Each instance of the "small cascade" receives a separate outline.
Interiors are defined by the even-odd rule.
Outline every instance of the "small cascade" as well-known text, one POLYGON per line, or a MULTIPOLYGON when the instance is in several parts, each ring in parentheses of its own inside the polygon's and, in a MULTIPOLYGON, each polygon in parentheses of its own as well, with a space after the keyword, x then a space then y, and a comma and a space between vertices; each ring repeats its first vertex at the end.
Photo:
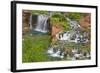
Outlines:
MULTIPOLYGON (((60 41, 60 45, 61 43, 63 47, 63 44, 67 45, 64 43, 74 43, 79 44, 88 43, 89 41, 87 37, 88 33, 87 35, 87 32, 82 33, 80 29, 81 29, 81 27, 78 23, 77 21, 69 19, 70 18, 66 18, 66 19, 69 23, 71 27, 71 30, 68 31, 68 30, 63 31, 56 34, 55 38, 56 38, 59 43, 60 41)), ((50 47, 49 47, 47 51, 47 52, 50 57, 64 59, 65 58, 73 60, 82 60, 87 58, 87 59, 91 58, 90 54, 88 53, 87 53, 84 55, 85 54, 81 52, 83 51, 81 51, 76 48, 71 48, 73 49, 69 51, 65 49, 65 48, 60 48, 59 46, 55 47, 54 45, 50 47), (66 50, 62 50, 64 51, 61 50, 64 49, 66 50)))
POLYGON ((76 29, 81 26, 79 24, 77 21, 69 19, 70 18, 66 18, 67 21, 69 22, 72 29, 76 29))
POLYGON ((52 57, 63 59, 65 54, 63 50, 62 52, 60 49, 53 47, 49 47, 47 52, 51 58, 52 57))
POLYGON ((88 43, 90 41, 88 39, 84 37, 86 34, 87 33, 81 34, 81 31, 80 33, 81 30, 79 32, 79 28, 81 28, 77 21, 69 19, 70 18, 66 18, 67 21, 69 22, 72 29, 70 31, 66 31, 61 33, 56 34, 56 37, 58 40, 71 42, 78 43, 88 43))
POLYGON ((71 35, 68 30, 67 32, 63 33, 56 34, 56 38, 59 40, 65 41, 63 40, 69 40, 70 39, 70 35, 71 35))
POLYGON ((32 16, 31 14, 29 19, 31 20, 29 21, 30 27, 29 27, 31 31, 33 29, 32 24, 32 16))
POLYGON ((48 16, 46 15, 38 15, 37 25, 36 26, 34 30, 40 32, 44 33, 48 32, 48 27, 47 29, 48 25, 48 22, 47 24, 48 18, 48 16))

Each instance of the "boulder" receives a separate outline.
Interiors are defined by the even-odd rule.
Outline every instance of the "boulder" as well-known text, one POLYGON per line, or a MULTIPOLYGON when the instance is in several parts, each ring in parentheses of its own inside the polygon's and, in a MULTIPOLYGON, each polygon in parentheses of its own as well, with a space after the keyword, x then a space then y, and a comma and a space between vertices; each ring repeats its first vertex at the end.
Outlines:
POLYGON ((63 31, 62 27, 61 27, 57 25, 53 25, 51 30, 52 42, 53 43, 55 43, 57 41, 56 34, 63 31))
POLYGON ((85 28, 89 28, 91 25, 91 14, 87 13, 85 15, 80 18, 79 23, 81 27, 85 28))

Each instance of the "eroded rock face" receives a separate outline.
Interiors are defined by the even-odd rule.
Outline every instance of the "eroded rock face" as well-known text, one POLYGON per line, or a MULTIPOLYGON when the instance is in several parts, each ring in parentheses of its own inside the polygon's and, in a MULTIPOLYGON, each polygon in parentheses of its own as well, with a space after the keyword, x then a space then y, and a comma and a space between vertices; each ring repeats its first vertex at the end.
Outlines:
POLYGON ((52 42, 55 42, 57 40, 56 35, 58 33, 63 31, 61 30, 63 30, 61 26, 58 26, 54 25, 53 27, 52 25, 51 34, 52 38, 52 42))
POLYGON ((52 36, 54 36, 58 33, 62 31, 62 28, 59 26, 56 25, 52 26, 52 36))
POLYGON ((22 24, 23 22, 22 27, 23 34, 27 33, 29 30, 29 22, 30 12, 26 10, 23 10, 22 15, 22 24))
POLYGON ((84 15, 84 17, 83 15, 79 21, 80 26, 84 28, 87 28, 91 26, 91 15, 92 14, 88 13, 84 15))

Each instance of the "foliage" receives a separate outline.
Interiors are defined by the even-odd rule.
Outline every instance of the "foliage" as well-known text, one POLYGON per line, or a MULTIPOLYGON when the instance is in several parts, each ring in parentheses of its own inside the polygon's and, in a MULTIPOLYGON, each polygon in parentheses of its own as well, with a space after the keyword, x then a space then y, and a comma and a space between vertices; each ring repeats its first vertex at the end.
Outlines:
POLYGON ((69 21, 68 23, 66 19, 63 14, 64 13, 59 12, 55 12, 51 15, 53 16, 50 18, 52 26, 53 25, 57 25, 63 27, 64 30, 69 30, 70 28, 69 21))
MULTIPOLYGON (((22 42, 22 47, 23 45, 22 49, 23 47, 22 53, 23 51, 22 56, 23 56, 22 59, 23 57, 22 61, 26 63, 29 62, 38 62, 51 61, 49 58, 46 52, 47 52, 47 50, 48 46, 52 43, 50 37, 51 39, 50 35, 36 35, 34 32, 33 36, 26 35, 22 38, 24 39, 22 42)), ((81 17, 83 14, 81 13, 72 12, 68 13, 65 17, 64 14, 61 12, 52 12, 52 16, 50 17, 50 21, 51 25, 55 25, 63 27, 64 30, 67 31, 65 30, 70 30, 70 26, 68 21, 66 20, 66 16, 67 17, 71 19, 79 21, 81 17)), ((90 43, 88 44, 70 43, 70 42, 65 43, 65 41, 63 42, 57 40, 56 43, 56 45, 59 45, 59 48, 64 49, 69 48, 67 49, 72 49, 74 48, 85 51, 90 51, 90 43)), ((37 14, 35 15, 44 14, 48 15, 49 14, 48 11, 46 11, 34 10, 30 12, 33 14, 37 14)), ((86 31, 91 32, 88 30, 83 30, 86 31)), ((53 59, 52 61, 55 60, 57 59, 53 59)), ((66 60, 68 60, 67 58, 66 60)), ((90 39, 90 36, 89 37, 90 39)))
POLYGON ((38 15, 41 14, 48 14, 48 11, 36 10, 32 10, 31 13, 34 14, 38 15))
POLYGON ((52 17, 57 18, 62 18, 63 20, 64 17, 62 13, 60 12, 53 12, 52 15, 52 17))
POLYGON ((82 18, 80 17, 84 15, 82 13, 74 12, 69 12, 67 16, 65 16, 71 19, 73 19, 79 21, 79 19, 82 18))
POLYGON ((24 37, 23 46, 23 52, 22 50, 23 54, 23 62, 37 62, 48 61, 48 57, 46 53, 48 45, 50 44, 50 40, 49 42, 50 38, 50 36, 48 35, 37 36, 37 35, 31 37, 27 35, 24 37))

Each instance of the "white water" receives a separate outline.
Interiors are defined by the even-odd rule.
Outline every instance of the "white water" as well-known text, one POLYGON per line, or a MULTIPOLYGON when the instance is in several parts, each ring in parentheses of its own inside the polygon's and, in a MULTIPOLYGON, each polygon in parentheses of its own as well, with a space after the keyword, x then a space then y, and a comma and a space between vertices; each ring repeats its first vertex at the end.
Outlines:
POLYGON ((72 29, 76 29, 81 26, 79 24, 77 21, 69 19, 70 18, 66 18, 67 22, 68 20, 72 29))
POLYGON ((67 22, 68 20, 72 29, 70 31, 66 31, 66 33, 60 33, 56 34, 56 37, 58 40, 71 42, 78 43, 87 43, 88 41, 87 37, 86 39, 82 39, 85 37, 82 37, 86 34, 80 35, 80 32, 78 32, 78 27, 79 28, 81 28, 77 21, 69 19, 70 18, 66 18, 67 22), (72 38, 75 34, 76 38, 75 36, 74 40, 71 40, 71 36, 72 38), (76 29, 77 31, 75 31, 76 29), (81 37, 81 41, 80 39, 81 37), (69 32, 71 33, 68 33, 69 32))
POLYGON ((53 54, 54 53, 53 48, 54 47, 49 47, 47 53, 49 54, 53 54))
POLYGON ((67 32, 61 35, 63 35, 62 37, 60 34, 56 34, 56 38, 59 40, 69 40, 70 39, 70 35, 72 34, 70 34, 67 32), (60 35, 60 39, 59 37, 60 35))
POLYGON ((30 21, 29 22, 30 26, 30 30, 32 30, 33 26, 32 28, 32 15, 30 15, 30 21))
POLYGON ((60 49, 54 48, 53 47, 49 47, 47 52, 49 54, 49 56, 63 59, 64 58, 64 52, 61 53, 61 50, 60 49), (57 51, 56 52, 54 52, 55 49, 57 49, 57 51), (60 53, 61 53, 61 54, 60 53))
MULTIPOLYGON (((83 37, 85 36, 83 35, 86 35, 86 33, 82 34, 80 34, 80 30, 79 32, 78 28, 81 28, 77 21, 69 19, 69 18, 66 19, 69 21, 71 28, 71 30, 70 31, 66 31, 61 33, 57 33, 56 36, 57 39, 61 41, 64 41, 78 43, 87 43, 88 41, 88 39, 83 37), (71 39, 72 38, 74 39, 71 39)), ((61 52, 58 48, 55 49, 58 49, 55 53, 54 50, 54 48, 52 47, 50 48, 49 49, 47 52, 49 55, 49 56, 53 57, 57 57, 63 59, 65 54, 70 55, 68 53, 64 53, 64 50, 61 54, 61 52)), ((76 58, 81 58, 79 59, 87 57, 88 59, 90 56, 88 53, 85 57, 83 54, 84 53, 78 53, 78 50, 74 49, 71 51, 73 55, 72 58, 71 56, 72 60, 76 60, 76 58)))
POLYGON ((48 32, 48 27, 47 29, 48 23, 47 24, 48 16, 46 15, 39 15, 38 17, 37 24, 34 30, 37 31, 44 33, 48 32))
POLYGON ((59 49, 56 53, 50 54, 50 56, 55 57, 60 57, 60 51, 59 49))

